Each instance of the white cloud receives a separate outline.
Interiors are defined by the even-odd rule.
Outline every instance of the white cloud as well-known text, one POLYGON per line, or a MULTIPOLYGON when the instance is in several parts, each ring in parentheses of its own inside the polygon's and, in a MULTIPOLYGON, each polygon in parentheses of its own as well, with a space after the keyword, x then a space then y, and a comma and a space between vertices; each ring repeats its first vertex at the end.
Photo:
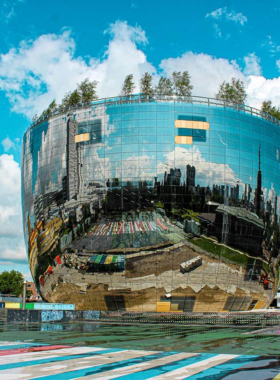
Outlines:
POLYGON ((255 55, 255 53, 251 53, 244 57, 245 65, 244 74, 247 75, 254 75, 258 76, 261 75, 262 71, 260 64, 260 58, 255 55))
POLYGON ((5 22, 8 24, 11 18, 13 18, 16 14, 13 6, 9 11, 6 16, 5 22))
POLYGON ((14 142, 7 136, 1 143, 3 147, 5 152, 7 152, 12 149, 16 149, 14 148, 16 147, 14 142))
POLYGON ((21 206, 20 187, 21 180, 20 177, 20 168, 18 163, 14 161, 14 157, 11 155, 4 154, 0 156, 0 176, 1 180, 0 193, 0 244, 1 248, 0 253, 0 261, 9 262, 26 262, 26 256, 25 247, 23 239, 21 206))
POLYGON ((118 40, 127 41, 131 41, 139 43, 146 44, 148 43, 145 32, 140 26, 131 27, 133 26, 128 25, 126 21, 125 22, 121 21, 117 21, 117 22, 110 24, 109 28, 108 29, 104 31, 104 34, 108 33, 114 38, 118 40))
POLYGON ((194 87, 193 94, 196 95, 213 97, 215 93, 217 93, 219 86, 224 80, 228 81, 233 77, 239 78, 245 82, 247 81, 239 66, 234 62, 229 62, 228 60, 221 58, 216 58, 206 54, 195 54, 191 52, 188 52, 177 58, 169 58, 161 61, 160 66, 168 76, 174 71, 181 71, 188 70, 191 76, 191 81, 194 87))
POLYGON ((280 77, 271 79, 267 79, 262 76, 248 76, 248 84, 246 90, 248 94, 248 99, 247 103, 256 108, 261 108, 261 105, 264 100, 267 99, 271 100, 274 105, 280 106, 280 77))
POLYGON ((70 31, 65 31, 60 35, 51 34, 39 36, 35 41, 22 41, 18 48, 12 48, 8 53, 0 55, 0 88, 5 91, 12 105, 12 110, 26 115, 30 118, 36 114, 40 114, 55 97, 59 103, 65 93, 76 88, 77 83, 86 78, 99 81, 98 92, 100 97, 106 97, 118 95, 125 76, 133 72, 136 86, 141 76, 145 71, 154 72, 154 67, 147 61, 145 53, 136 47, 136 43, 147 44, 145 33, 139 26, 133 27, 124 22, 117 21, 115 24, 111 24, 106 32, 111 38, 107 49, 102 59, 91 58, 88 62, 80 57, 75 57, 75 42, 71 35, 70 31))
MULTIPOLYGON (((127 74, 133 73, 136 86, 135 92, 139 91, 138 83, 141 76, 145 71, 153 73, 155 82, 158 77, 156 68, 148 61, 145 53, 139 48, 138 44, 147 45, 147 38, 140 26, 133 27, 124 22, 117 21, 109 27, 106 33, 110 39, 106 50, 102 58, 96 58, 92 57, 88 60, 75 56, 75 42, 69 31, 65 31, 60 35, 51 34, 43 35, 32 41, 22 41, 18 48, 11 49, 8 53, 0 55, 0 88, 5 91, 12 105, 12 110, 26 115, 31 118, 35 113, 40 114, 55 97, 58 103, 66 92, 75 88, 77 83, 86 78, 99 81, 98 92, 100 97, 115 96, 119 94, 124 79, 127 74)), ((253 53, 248 53, 245 58, 245 68, 243 72, 236 62, 221 58, 217 58, 203 53, 197 54, 190 52, 186 52, 182 56, 163 59, 159 66, 163 74, 169 76, 174 70, 179 71, 189 70, 194 88, 193 95, 213 97, 224 80, 229 81, 233 77, 243 80, 248 94, 247 103, 258 108, 264 99, 271 99, 276 105, 280 105, 279 88, 279 78, 268 80, 261 76, 261 69, 258 57, 253 53)), ((214 13, 214 18, 224 17, 224 7, 221 11, 214 13)), ((232 19, 233 12, 227 12, 232 19)))
POLYGON ((248 60, 247 73, 255 73, 255 75, 246 75, 246 67, 243 73, 241 69, 235 61, 231 61, 221 58, 216 58, 206 54, 195 54, 191 52, 187 52, 180 57, 162 60, 160 66, 163 70, 165 74, 169 76, 174 71, 179 71, 188 70, 190 74, 192 83, 194 87, 193 94, 199 96, 214 97, 218 90, 220 84, 224 81, 230 81, 232 77, 238 78, 244 82, 245 87, 247 94, 246 104, 256 108, 260 109, 263 101, 269 98, 275 106, 280 106, 280 77, 271 79, 267 79, 263 76, 257 74, 261 69, 258 59, 248 55, 250 59, 248 60))
POLYGON ((211 13, 206 14, 206 18, 210 17, 218 20, 219 19, 221 18, 223 14, 223 9, 221 8, 220 8, 216 9, 217 10, 211 12, 211 13))
POLYGON ((222 33, 220 28, 218 24, 216 23, 214 23, 213 26, 215 32, 215 36, 220 38, 222 37, 222 33))
POLYGON ((276 45, 278 44, 273 40, 271 35, 268 35, 266 41, 260 46, 265 47, 267 47, 272 56, 273 56, 280 51, 280 45, 276 45))
POLYGON ((237 13, 234 11, 228 11, 227 7, 222 7, 224 8, 219 8, 210 13, 206 14, 206 18, 210 17, 211 18, 218 20, 220 20, 223 18, 229 21, 232 21, 241 25, 244 25, 247 21, 247 17, 241 13, 237 13))
POLYGON ((218 184, 223 183, 234 187, 239 180, 236 176, 234 172, 229 165, 212 162, 206 160, 202 155, 200 151, 197 147, 194 146, 188 149, 180 147, 176 147, 174 151, 167 153, 165 162, 158 163, 157 168, 157 174, 162 174, 166 171, 168 172, 170 169, 175 167, 181 170, 182 175, 185 175, 186 164, 194 165, 196 169, 196 183, 202 186, 211 186, 216 183, 218 184), (174 157, 176 157, 176 162, 174 161, 174 157))

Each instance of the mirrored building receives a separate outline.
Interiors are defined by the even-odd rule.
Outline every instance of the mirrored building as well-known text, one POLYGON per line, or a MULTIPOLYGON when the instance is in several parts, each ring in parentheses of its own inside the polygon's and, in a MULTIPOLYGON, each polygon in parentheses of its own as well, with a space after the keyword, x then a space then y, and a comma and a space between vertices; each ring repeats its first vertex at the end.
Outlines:
POLYGON ((51 302, 76 303, 76 309, 136 311, 149 312, 233 311, 259 309, 268 307, 278 287, 278 260, 280 244, 279 217, 280 163, 279 159, 280 139, 280 123, 270 116, 250 107, 231 105, 217 100, 195 97, 190 100, 174 97, 147 98, 139 95, 128 98, 110 98, 55 112, 34 122, 24 135, 22 154, 22 196, 25 239, 31 273, 44 300, 51 302))

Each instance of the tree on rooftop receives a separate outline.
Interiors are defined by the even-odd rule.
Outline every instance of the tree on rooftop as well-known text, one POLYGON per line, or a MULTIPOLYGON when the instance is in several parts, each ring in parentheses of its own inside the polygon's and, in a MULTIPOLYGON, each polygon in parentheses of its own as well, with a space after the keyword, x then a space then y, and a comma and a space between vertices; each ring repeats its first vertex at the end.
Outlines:
POLYGON ((49 105, 47 109, 43 111, 41 115, 40 114, 40 118, 42 116, 49 116, 53 110, 54 110, 58 107, 57 106, 55 98, 49 105))
POLYGON ((262 111, 267 113, 271 115, 277 119, 280 120, 280 110, 279 106, 277 109, 275 106, 273 106, 271 101, 270 100, 266 100, 264 101, 263 101, 261 109, 262 111))
POLYGON ((154 90, 152 84, 152 76, 150 73, 146 72, 142 77, 140 80, 140 92, 145 95, 148 96, 153 96, 154 94, 154 90))
POLYGON ((0 293, 3 294, 10 294, 14 295, 18 297, 23 291, 23 283, 24 279, 22 273, 21 273, 17 271, 14 270, 10 271, 5 271, 0 274, 0 293))
POLYGON ((156 94, 159 95, 164 95, 171 96, 173 95, 172 82, 169 78, 161 77, 159 80, 158 84, 155 89, 156 94))
POLYGON ((190 76, 187 70, 182 73, 173 71, 172 75, 173 91, 175 95, 180 96, 186 97, 187 98, 191 98, 192 94, 192 91, 193 87, 190 82, 190 76))
POLYGON ((78 92, 80 96, 82 104, 83 103, 91 102, 94 100, 98 99, 98 95, 97 94, 96 89, 98 82, 96 81, 90 81, 89 78, 87 78, 79 84, 78 85, 78 92))
POLYGON ((81 102, 81 96, 77 89, 72 92, 67 92, 62 100, 62 106, 71 107, 69 106, 74 106, 81 102))
POLYGON ((136 87, 133 81, 133 74, 129 74, 131 75, 126 76, 121 92, 121 96, 128 96, 132 95, 133 91, 136 87))
POLYGON ((216 99, 227 101, 238 104, 244 104, 245 101, 247 96, 244 88, 244 84, 241 80, 234 78, 232 78, 230 83, 225 81, 220 85, 218 93, 215 95, 216 99))

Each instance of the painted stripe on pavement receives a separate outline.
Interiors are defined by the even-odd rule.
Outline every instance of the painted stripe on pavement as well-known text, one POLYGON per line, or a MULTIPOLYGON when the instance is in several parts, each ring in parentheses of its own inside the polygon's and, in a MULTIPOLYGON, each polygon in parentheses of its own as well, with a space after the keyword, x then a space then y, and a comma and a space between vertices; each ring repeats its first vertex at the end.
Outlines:
POLYGON ((154 360, 151 360, 147 362, 140 363, 126 367, 122 367, 108 371, 103 372, 102 375, 98 374, 86 376, 78 378, 79 379, 87 380, 92 379, 100 379, 104 380, 117 378, 120 379, 127 379, 131 378, 131 374, 133 374, 133 379, 145 379, 151 377, 145 377, 145 373, 149 373, 151 369, 158 368, 162 368, 168 363, 174 362, 179 363, 184 359, 196 356, 199 356, 199 354, 193 353, 178 353, 173 355, 166 357, 159 358, 154 360))
POLYGON ((167 357, 178 353, 176 352, 168 352, 170 353, 162 352, 153 352, 153 354, 149 354, 149 352, 145 351, 135 351, 131 350, 126 352, 126 360, 120 360, 119 356, 117 361, 108 357, 102 365, 89 366, 82 368, 77 368, 70 372, 60 373, 59 369, 56 373, 53 368, 50 376, 38 377, 38 379, 51 380, 66 380, 75 379, 79 377, 100 374, 103 372, 115 369, 122 367, 130 366, 162 357, 167 357), (129 357, 133 352, 134 354, 132 358, 129 357))
POLYGON ((237 357, 239 355, 232 355, 220 354, 206 359, 190 365, 184 366, 182 367, 164 374, 153 377, 152 379, 155 380, 176 379, 176 380, 188 378, 207 369, 218 365, 237 357))
POLYGON ((32 347, 27 348, 17 349, 6 350, 0 351, 0 356, 5 356, 17 354, 22 353, 37 352, 42 351, 55 350, 65 348, 69 348, 72 346, 60 345, 49 345, 51 346, 32 347))
MULTIPOLYGON (((52 356, 35 360, 28 360, 20 362, 8 363, 9 364, 0 365, 0 371, 9 370, 15 368, 25 367, 38 365, 43 364, 49 364, 57 362, 65 361, 75 359, 80 359, 90 357, 92 357, 96 355, 102 355, 111 353, 116 352, 122 352, 126 350, 110 349, 106 349, 108 350, 100 351, 93 351, 91 352, 72 355, 64 356, 60 356, 54 357, 52 356)), ((0 372, 0 375, 4 373, 0 372)))
POLYGON ((195 376, 188 377, 189 380, 193 379, 204 379, 211 378, 211 380, 220 379, 220 378, 225 376, 231 372, 237 369, 258 358, 258 356, 248 355, 241 355, 237 357, 226 362, 206 370, 194 375, 195 376))
POLYGON ((70 348, 57 350, 47 351, 33 352, 21 354, 18 354, 10 356, 6 356, 0 357, 0 365, 11 363, 15 363, 21 361, 26 361, 40 359, 44 359, 51 358, 60 357, 64 355, 72 355, 86 353, 99 351, 106 350, 106 348, 90 347, 72 347, 70 348))

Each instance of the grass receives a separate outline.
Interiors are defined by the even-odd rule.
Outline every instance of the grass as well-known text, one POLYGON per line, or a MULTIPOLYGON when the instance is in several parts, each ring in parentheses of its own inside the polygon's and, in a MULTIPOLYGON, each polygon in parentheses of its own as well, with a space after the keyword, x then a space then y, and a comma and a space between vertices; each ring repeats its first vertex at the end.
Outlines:
POLYGON ((186 213, 181 215, 182 218, 185 219, 191 220, 192 219, 196 221, 197 222, 199 222, 199 218, 198 220, 197 215, 199 215, 199 213, 198 212, 194 212, 193 210, 188 209, 185 211, 187 211, 186 213))
POLYGON ((193 239, 191 242, 195 245, 215 255, 219 256, 220 259, 224 258, 234 263, 241 265, 245 267, 247 264, 248 258, 245 254, 243 255, 232 249, 226 246, 220 245, 217 244, 209 240, 202 237, 197 239, 193 239))

